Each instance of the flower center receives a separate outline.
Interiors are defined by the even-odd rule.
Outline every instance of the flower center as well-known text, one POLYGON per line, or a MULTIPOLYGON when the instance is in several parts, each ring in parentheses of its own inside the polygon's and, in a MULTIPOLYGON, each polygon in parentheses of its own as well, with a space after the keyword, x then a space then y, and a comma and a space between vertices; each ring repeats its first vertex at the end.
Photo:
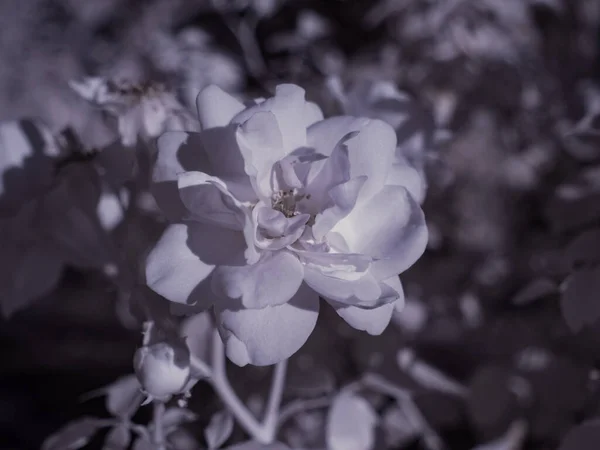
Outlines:
POLYGON ((300 194, 296 188, 292 189, 279 191, 273 194, 271 201, 271 205, 273 209, 282 213, 287 218, 291 218, 301 213, 296 210, 298 200, 304 199, 304 195, 300 194))

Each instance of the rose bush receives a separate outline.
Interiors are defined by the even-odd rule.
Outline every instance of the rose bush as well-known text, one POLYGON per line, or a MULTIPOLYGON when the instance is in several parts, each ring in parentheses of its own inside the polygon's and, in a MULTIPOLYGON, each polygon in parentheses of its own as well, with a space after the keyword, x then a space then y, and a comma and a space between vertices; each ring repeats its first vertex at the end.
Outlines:
POLYGON ((274 97, 246 106, 213 85, 204 89, 196 100, 202 132, 167 132, 158 139, 158 154, 154 169, 152 190, 159 207, 172 222, 147 258, 146 281, 153 290, 173 302, 213 310, 229 358, 236 364, 271 365, 292 355, 304 344, 316 324, 320 295, 354 328, 379 335, 389 323, 394 308, 403 305, 404 296, 398 276, 421 256, 427 244, 427 228, 418 200, 422 191, 419 178, 404 176, 403 161, 395 159, 396 135, 391 126, 381 120, 342 116, 325 119, 317 105, 306 101, 304 89, 290 84, 278 86, 274 97))

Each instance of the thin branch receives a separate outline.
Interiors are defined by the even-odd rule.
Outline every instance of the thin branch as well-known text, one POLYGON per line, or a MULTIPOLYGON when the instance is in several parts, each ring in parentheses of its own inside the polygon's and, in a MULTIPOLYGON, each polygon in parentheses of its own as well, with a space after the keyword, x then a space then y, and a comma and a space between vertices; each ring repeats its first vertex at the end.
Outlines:
POLYGON ((219 333, 216 329, 213 334, 212 359, 212 376, 210 380, 213 387, 227 407, 247 433, 254 439, 263 444, 268 444, 271 438, 266 435, 262 426, 256 419, 236 394, 231 386, 227 377, 226 370, 225 349, 219 333))
POLYGON ((163 418, 165 411, 165 402, 154 400, 154 415, 153 420, 154 424, 153 442, 156 446, 156 450, 167 450, 164 432, 163 422, 163 418))
POLYGON ((407 400, 412 401, 411 392, 396 385, 395 385, 379 375, 371 373, 366 373, 361 380, 361 384, 368 388, 395 398, 399 402, 407 400))
POLYGON ((263 425, 265 432, 274 438, 276 431, 285 382, 287 369, 287 359, 277 363, 274 369, 273 377, 267 405, 264 419, 263 420, 263 425))

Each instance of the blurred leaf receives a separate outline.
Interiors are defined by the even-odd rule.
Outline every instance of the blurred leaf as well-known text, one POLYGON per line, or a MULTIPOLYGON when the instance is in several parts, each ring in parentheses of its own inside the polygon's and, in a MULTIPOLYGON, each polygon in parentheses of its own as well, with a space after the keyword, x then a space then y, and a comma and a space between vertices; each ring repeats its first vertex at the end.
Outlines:
POLYGON ((600 193, 596 192, 582 196, 581 198, 567 200, 555 197, 548 204, 546 210, 546 216, 554 231, 561 233, 576 230, 596 222, 600 219, 600 193))
POLYGON ((398 351, 396 359, 400 368, 411 376, 416 381, 421 385, 427 388, 453 395, 461 397, 465 396, 467 392, 466 388, 439 370, 421 360, 418 360, 412 350, 406 348, 398 351))
POLYGON ((63 170, 57 184, 44 198, 42 209, 44 224, 44 229, 50 236, 63 250, 65 259, 77 267, 101 269, 110 264, 116 264, 118 253, 113 242, 100 223, 96 210, 100 197, 100 188, 96 173, 92 168, 79 163, 76 167, 70 167, 63 170))
POLYGON ((558 292, 558 286, 553 280, 543 277, 532 280, 516 293, 511 300, 512 304, 520 306, 528 305, 536 301, 549 296, 558 292))
POLYGON ((89 417, 84 417, 68 424, 57 432, 46 439, 43 444, 42 450, 77 450, 87 445, 95 433, 102 427, 101 422, 97 419, 89 417))
POLYGON ((327 422, 327 445, 329 450, 370 450, 374 448, 376 436, 375 435, 375 430, 378 418, 375 412, 368 403, 362 398, 350 393, 341 392, 334 400, 328 415, 327 422))
POLYGON ((590 395, 588 387, 589 373, 589 367, 580 366, 569 359, 556 355, 543 370, 524 373, 523 377, 528 381, 531 388, 532 406, 529 415, 532 435, 534 439, 555 439, 560 438, 573 421, 573 417, 582 411, 590 395))
POLYGON ((586 326, 594 324, 600 317, 600 267, 594 267, 589 269, 585 268, 574 273, 567 279, 562 287, 561 309, 566 322, 573 332, 577 332, 586 326))
POLYGON ((571 241, 565 250, 565 257, 567 258, 569 266, 572 268, 583 265, 595 264, 600 262, 600 228, 594 228, 585 231, 571 241))
POLYGON ((600 441, 600 420, 596 419, 585 422, 573 428, 567 433, 558 450, 596 450, 600 441))
POLYGON ((11 242, 6 243, 0 255, 0 299, 2 314, 7 318, 17 311, 28 306, 35 300, 51 292, 58 285, 64 266, 64 262, 56 248, 50 244, 42 241, 35 241, 23 243, 11 242))
POLYGON ((173 450, 197 450, 202 448, 197 441, 194 435, 191 431, 181 428, 179 428, 168 434, 168 439, 170 446, 169 448, 173 450))
POLYGON ((54 179, 54 165, 53 158, 59 155, 59 149, 49 130, 39 121, 24 119, 26 120, 0 122, 0 216, 12 215, 24 204, 45 191, 54 179))
POLYGON ((166 410, 163 416, 163 426, 167 434, 178 427, 183 423, 192 422, 197 419, 197 415, 192 411, 185 408, 173 407, 166 410))
POLYGON ((104 148, 95 156, 94 161, 99 170, 103 180, 107 182, 112 188, 118 188, 122 186, 133 177, 136 164, 136 154, 134 150, 130 148, 125 148, 118 140, 104 148))
POLYGON ((111 429, 105 439, 103 450, 126 450, 129 446, 131 438, 130 432, 128 428, 124 425, 118 425, 111 429))
POLYGON ((114 416, 124 419, 130 418, 134 415, 141 404, 144 396, 141 391, 141 387, 135 375, 128 375, 118 379, 109 385, 94 392, 106 394, 106 408, 114 416))
POLYGON ((468 399, 467 408, 470 421, 477 431, 481 432, 486 438, 495 437, 501 434, 508 427, 519 412, 517 399, 510 389, 510 385, 513 374, 508 368, 497 366, 483 366, 477 371, 470 384, 470 394, 468 399))
POLYGON ((234 423, 232 415, 226 410, 215 413, 212 417, 209 424, 204 431, 204 436, 210 450, 217 449, 221 447, 229 438, 233 430, 234 423))
POLYGON ((129 201, 129 192, 123 188, 119 189, 110 187, 105 183, 103 183, 102 191, 96 210, 97 217, 103 229, 109 232, 112 231, 120 225, 124 219, 129 201))

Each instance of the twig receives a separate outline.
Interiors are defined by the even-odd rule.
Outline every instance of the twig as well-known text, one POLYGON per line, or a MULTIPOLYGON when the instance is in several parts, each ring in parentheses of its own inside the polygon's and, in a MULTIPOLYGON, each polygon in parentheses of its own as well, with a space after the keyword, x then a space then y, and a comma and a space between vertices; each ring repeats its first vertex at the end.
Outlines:
POLYGON ((273 378, 270 391, 264 419, 263 422, 264 431, 274 440, 275 435, 277 428, 281 402, 285 383, 287 368, 287 359, 277 363, 274 369, 273 378))
POLYGON ((226 370, 225 349, 219 333, 216 329, 213 334, 212 359, 212 376, 210 380, 211 384, 226 406, 244 429, 255 440, 263 444, 269 444, 270 438, 264 431, 262 426, 238 397, 231 386, 227 377, 226 370))
POLYGON ((156 450, 167 450, 166 444, 163 425, 163 418, 165 410, 165 403, 161 401, 155 400, 154 403, 154 415, 153 419, 154 425, 153 441, 156 446, 156 450))

